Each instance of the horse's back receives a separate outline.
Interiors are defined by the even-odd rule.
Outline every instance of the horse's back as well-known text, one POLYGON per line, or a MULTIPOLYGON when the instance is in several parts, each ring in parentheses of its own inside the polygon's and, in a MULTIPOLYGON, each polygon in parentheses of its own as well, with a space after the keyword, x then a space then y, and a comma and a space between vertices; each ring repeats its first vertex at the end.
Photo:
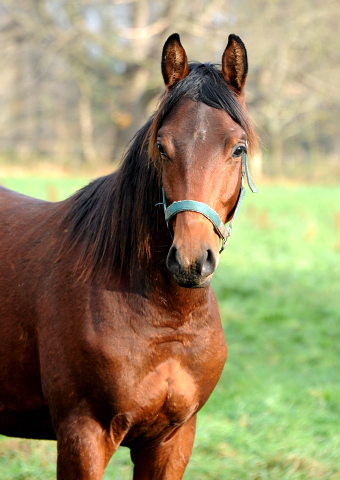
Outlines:
POLYGON ((36 228, 38 227, 37 221, 38 219, 43 220, 47 217, 49 211, 53 210, 52 203, 22 194, 0 185, 0 243, 5 242, 6 244, 6 226, 10 226, 15 230, 15 226, 20 224, 22 228, 26 223, 28 227, 31 225, 36 228))
POLYGON ((17 192, 0 185, 0 246, 8 241, 12 242, 11 235, 8 235, 9 231, 15 231, 16 227, 22 229, 20 237, 22 236, 30 225, 36 225, 36 219, 49 209, 47 207, 50 203, 17 192), (25 228, 25 223, 28 226, 25 228))
MULTIPOLYGON (((18 292, 27 299, 28 292, 32 289, 34 282, 39 270, 39 264, 46 258, 56 255, 53 241, 59 232, 57 219, 59 210, 58 205, 21 194, 0 186, 0 313, 2 313, 5 304, 12 301, 14 296, 18 296, 18 292), (23 284, 26 288, 25 293, 21 294, 23 284)), ((3 321, 0 316, 0 323, 3 321)))
MULTIPOLYGON (((45 239, 45 249, 49 250, 48 245, 48 239, 51 235, 51 227, 58 210, 58 205, 31 197, 27 196, 0 186, 0 273, 2 278, 6 278, 6 282, 0 281, 0 310, 3 297, 3 289, 8 287, 11 278, 19 278, 23 281, 23 276, 33 274, 32 269, 28 268, 33 266, 36 247, 45 239)), ((39 254, 41 257, 47 253, 42 251, 39 254)))
POLYGON ((36 204, 39 203, 47 203, 42 200, 37 199, 33 197, 28 196, 7 188, 0 184, 0 211, 7 206, 20 204, 21 203, 27 203, 27 202, 36 204))

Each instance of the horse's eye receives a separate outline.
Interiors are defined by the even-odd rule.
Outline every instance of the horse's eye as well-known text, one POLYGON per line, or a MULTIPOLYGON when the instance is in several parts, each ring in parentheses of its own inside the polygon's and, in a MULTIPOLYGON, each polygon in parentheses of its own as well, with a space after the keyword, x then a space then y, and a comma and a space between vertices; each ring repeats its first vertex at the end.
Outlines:
POLYGON ((167 157, 167 155, 165 150, 163 146, 159 143, 156 144, 157 146, 161 156, 166 157, 167 157))
POLYGON ((242 153, 247 153, 247 149, 246 146, 242 145, 238 145, 240 146, 235 147, 232 152, 232 157, 238 157, 242 155, 242 153))

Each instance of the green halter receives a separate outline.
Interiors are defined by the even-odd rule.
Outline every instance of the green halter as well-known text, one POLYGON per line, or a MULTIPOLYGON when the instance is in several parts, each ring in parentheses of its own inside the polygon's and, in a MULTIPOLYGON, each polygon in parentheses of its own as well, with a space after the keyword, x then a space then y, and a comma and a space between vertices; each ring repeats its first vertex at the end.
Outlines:
POLYGON ((192 211, 200 213, 210 220, 214 226, 222 242, 219 254, 224 250, 228 239, 230 237, 233 224, 240 208, 241 203, 245 194, 244 180, 244 176, 246 176, 248 184, 253 193, 259 192, 256 187, 251 178, 248 166, 247 155, 244 151, 242 154, 241 181, 241 186, 239 195, 233 216, 227 228, 218 215, 212 208, 205 204, 197 201, 189 200, 185 200, 174 202, 169 206, 167 206, 164 190, 162 187, 164 213, 165 211, 165 218, 170 233, 173 239, 173 231, 170 220, 173 216, 180 212, 187 211, 192 211))

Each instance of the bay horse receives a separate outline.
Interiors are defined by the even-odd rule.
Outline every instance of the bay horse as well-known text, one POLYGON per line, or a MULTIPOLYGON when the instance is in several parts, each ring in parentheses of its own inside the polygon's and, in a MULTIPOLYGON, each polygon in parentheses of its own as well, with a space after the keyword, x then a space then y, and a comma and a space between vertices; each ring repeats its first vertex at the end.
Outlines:
POLYGON ((246 50, 239 36, 231 35, 223 55, 221 68, 213 64, 189 63, 178 34, 172 34, 164 44, 161 66, 165 89, 157 111, 134 137, 118 171, 96 180, 64 201, 52 203, 28 197, 2 187, 0 191, 0 319, 1 329, 0 356, 0 433, 7 436, 58 440, 57 480, 100 480, 109 460, 120 444, 130 448, 135 480, 181 480, 192 451, 197 413, 207 400, 221 375, 227 354, 217 303, 210 283, 230 230, 223 226, 236 215, 242 192, 247 149, 254 149, 257 137, 245 111, 244 90, 248 67, 246 50))

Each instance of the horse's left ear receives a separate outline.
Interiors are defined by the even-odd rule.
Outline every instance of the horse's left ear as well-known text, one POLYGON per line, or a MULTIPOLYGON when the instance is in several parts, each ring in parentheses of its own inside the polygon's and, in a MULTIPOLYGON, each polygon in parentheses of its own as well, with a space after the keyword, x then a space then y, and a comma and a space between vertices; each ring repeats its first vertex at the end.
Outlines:
POLYGON ((237 35, 231 34, 228 39, 228 43, 222 57, 222 73, 227 84, 239 95, 243 95, 248 70, 247 51, 241 39, 237 35))
POLYGON ((163 48, 162 57, 162 61, 161 65, 163 78, 165 84, 168 89, 172 86, 177 82, 187 76, 189 72, 187 56, 185 51, 181 44, 179 35, 175 33, 168 38, 163 48))

